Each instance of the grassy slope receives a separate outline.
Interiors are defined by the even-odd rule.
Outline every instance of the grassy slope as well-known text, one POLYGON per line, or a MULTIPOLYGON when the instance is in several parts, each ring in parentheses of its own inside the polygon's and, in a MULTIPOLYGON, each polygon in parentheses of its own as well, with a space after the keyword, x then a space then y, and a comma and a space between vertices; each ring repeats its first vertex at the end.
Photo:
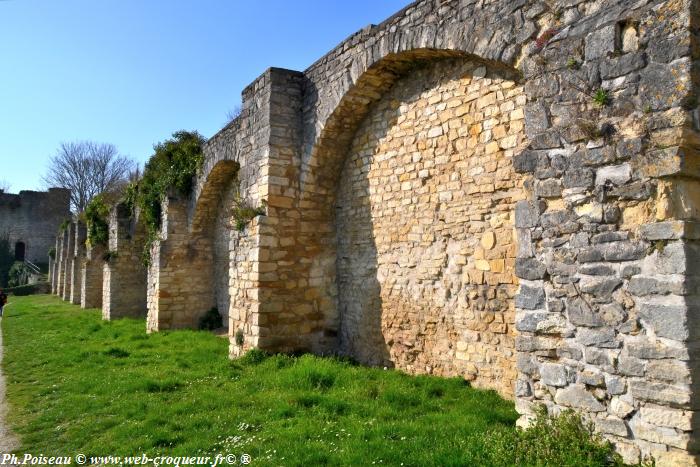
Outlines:
POLYGON ((50 296, 13 297, 3 327, 6 349, 4 370, 8 378, 8 396, 12 407, 11 420, 23 442, 23 452, 64 454, 133 455, 141 452, 192 455, 199 453, 249 453, 257 465, 377 464, 438 465, 493 464, 491 443, 499 444, 513 437, 516 415, 512 403, 502 400, 495 393, 470 389, 462 380, 407 376, 397 372, 366 368, 331 359, 277 356, 233 362, 227 359, 227 341, 203 332, 181 331, 146 335, 143 320, 101 321, 97 310, 84 311, 50 296))

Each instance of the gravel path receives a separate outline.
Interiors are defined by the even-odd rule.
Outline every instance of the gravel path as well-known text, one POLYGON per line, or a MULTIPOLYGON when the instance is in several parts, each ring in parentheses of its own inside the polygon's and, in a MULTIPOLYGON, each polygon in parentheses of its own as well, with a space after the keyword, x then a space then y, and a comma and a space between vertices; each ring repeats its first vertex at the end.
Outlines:
MULTIPOLYGON (((5 378, 0 369, 0 453, 6 453, 18 448, 19 444, 17 440, 10 432, 5 420, 8 409, 7 403, 5 399, 5 378)), ((2 333, 0 329, 0 364, 1 366, 3 355, 2 333)), ((0 326, 2 323, 2 318, 0 318, 0 326)))

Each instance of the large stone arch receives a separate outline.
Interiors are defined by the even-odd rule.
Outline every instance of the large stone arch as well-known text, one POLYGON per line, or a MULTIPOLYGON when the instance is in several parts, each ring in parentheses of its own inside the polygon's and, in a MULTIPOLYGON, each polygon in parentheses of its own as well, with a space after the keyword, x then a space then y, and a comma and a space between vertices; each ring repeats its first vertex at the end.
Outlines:
POLYGON ((514 301, 517 285, 514 274, 515 252, 513 213, 516 202, 524 198, 523 177, 513 172, 512 157, 526 145, 522 109, 525 97, 514 73, 467 58, 435 59, 400 78, 372 107, 357 128, 345 153, 333 201, 332 222, 336 245, 327 249, 335 256, 335 279, 338 290, 339 351, 364 363, 396 367, 408 372, 463 376, 478 386, 496 389, 511 398, 515 384, 514 301))
MULTIPOLYGON (((301 210, 301 242, 315 246, 308 265, 309 289, 306 294, 317 299, 313 309, 325 311, 317 319, 320 327, 325 326, 325 334, 335 337, 333 347, 366 363, 396 365, 407 371, 443 374, 460 374, 482 385, 499 389, 503 394, 512 395, 514 384, 514 316, 513 297, 515 290, 513 268, 515 257, 512 216, 507 211, 496 227, 506 232, 511 251, 486 252, 465 252, 466 244, 451 244, 449 255, 458 254, 472 265, 471 278, 465 266, 466 283, 472 282, 476 296, 466 300, 467 291, 462 291, 461 306, 472 311, 471 325, 462 325, 460 329, 444 327, 435 338, 426 345, 444 354, 433 359, 428 351, 424 352, 427 340, 417 336, 429 326, 420 305, 411 308, 404 296, 402 305, 388 306, 387 285, 376 277, 383 274, 377 263, 386 259, 377 256, 375 235, 383 235, 371 228, 380 224, 366 205, 355 214, 370 226, 363 241, 370 258, 364 258, 369 274, 358 283, 350 272, 358 261, 349 250, 348 239, 342 235, 348 227, 352 230, 359 225, 347 218, 338 221, 343 208, 337 197, 351 162, 356 170, 363 171, 356 199, 371 199, 372 184, 366 173, 374 153, 353 161, 353 141, 358 138, 358 130, 370 120, 376 108, 397 84, 445 64, 472 66, 469 76, 476 69, 476 79, 491 80, 494 75, 515 88, 519 73, 505 64, 480 59, 463 51, 419 49, 388 54, 377 61, 351 85, 334 110, 330 113, 312 147, 306 150, 300 178, 300 200, 305 209, 301 210), (487 322, 492 316, 475 319, 473 313, 482 314, 486 308, 500 302, 498 323, 487 322), (498 273, 488 272, 482 262, 496 259, 498 273), (390 328, 413 327, 416 332, 393 332, 390 328), (479 338, 489 339, 493 345, 486 351, 487 344, 476 344, 479 338), (357 300, 370 303, 364 316, 357 300), (479 302, 480 311, 464 304, 468 301, 479 302), (507 290, 498 291, 498 281, 509 283, 507 290), (390 314, 396 325, 387 325, 386 320, 390 314), (478 258, 481 269, 476 269, 474 263, 478 258), (420 354, 421 358, 403 357, 420 354), (487 281, 495 286, 490 291, 487 281)), ((494 105, 498 108, 507 101, 510 107, 503 112, 510 121, 510 112, 515 112, 517 138, 522 135, 524 95, 520 86, 518 101, 494 94, 483 99, 483 108, 494 105)), ((476 109, 476 100, 465 94, 454 98, 450 105, 460 105, 461 117, 471 115, 476 109)), ((448 142, 466 161, 467 137, 458 142, 448 142)), ((515 145, 523 142, 522 138, 508 148, 508 160, 512 161, 515 145)), ((510 208, 524 194, 518 193, 508 198, 510 208)), ((393 122, 381 121, 381 131, 389 131, 393 122)), ((435 135, 415 134, 414 137, 432 140, 435 135)), ((494 138, 494 154, 503 152, 494 138)), ((492 140, 483 137, 482 149, 492 140)), ((446 122, 444 139, 450 132, 446 122)), ((447 244, 441 254, 446 258, 447 244)), ((346 194, 344 203, 351 202, 346 194)), ((460 320, 467 320, 465 312, 460 320)))
POLYGON ((187 198, 171 192, 162 204, 162 221, 158 239, 152 245, 148 278, 149 290, 147 327, 149 331, 177 328, 196 328, 201 317, 212 307, 216 307, 224 319, 223 325, 228 326, 229 298, 228 284, 230 256, 230 208, 237 193, 237 176, 240 166, 235 160, 223 159, 211 162, 201 170, 192 195, 187 198))
POLYGON ((415 2, 378 26, 370 26, 355 34, 304 72, 300 162, 296 184, 299 234, 289 246, 287 252, 303 250, 305 259, 291 268, 286 276, 300 277, 304 291, 295 297, 284 297, 284 309, 292 310, 290 321, 301 320, 306 324, 301 334, 290 324, 281 329, 290 336, 276 341, 295 341, 295 346, 320 352, 336 351, 338 344, 339 319, 335 278, 335 228, 333 224, 335 195, 340 170, 354 133, 372 105, 399 79, 415 69, 445 58, 462 57, 481 61, 496 69, 511 70, 522 54, 524 47, 537 30, 535 22, 525 17, 518 6, 506 2, 461 6, 455 1, 439 5, 430 1, 415 2))

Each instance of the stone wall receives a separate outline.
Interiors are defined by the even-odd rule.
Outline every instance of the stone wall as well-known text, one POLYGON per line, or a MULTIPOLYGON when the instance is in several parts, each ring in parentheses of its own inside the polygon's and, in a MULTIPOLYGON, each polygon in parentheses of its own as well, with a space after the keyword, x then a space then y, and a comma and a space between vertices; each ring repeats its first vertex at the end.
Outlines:
POLYGON ((73 271, 72 267, 73 263, 75 247, 75 239, 77 230, 75 223, 70 222, 67 226, 64 232, 63 262, 62 266, 63 274, 63 281, 59 296, 66 301, 70 300, 71 291, 72 287, 73 271))
POLYGON ((145 242, 145 233, 143 224, 139 220, 138 214, 134 215, 125 205, 120 204, 111 209, 109 221, 109 237, 108 250, 103 268, 103 286, 102 311, 103 319, 110 320, 125 317, 145 317, 147 312, 146 293, 146 272, 143 262, 143 250, 145 242))
POLYGON ((673 0, 476 1, 417 1, 379 25, 360 30, 303 72, 270 68, 244 91, 242 114, 205 144, 205 161, 189 200, 170 198, 164 203, 162 239, 154 244, 148 278, 140 266, 138 223, 116 210, 110 228, 110 250, 118 253, 104 267, 103 310, 107 319, 118 310, 144 310, 149 296, 149 330, 194 325, 205 304, 228 308, 231 357, 255 346, 270 351, 305 351, 347 354, 369 364, 394 366, 408 372, 456 375, 514 398, 525 425, 539 403, 553 413, 572 407, 591 420, 630 462, 651 453, 662 466, 696 462, 697 337, 695 320, 700 232, 698 228, 700 164, 695 162, 700 126, 692 59, 696 54, 697 2, 673 0), (266 206, 266 214, 236 225, 231 208, 266 206), (192 305, 182 293, 189 286, 200 301, 192 305), (123 307, 125 296, 138 305, 123 307))
POLYGON ((161 227, 161 235, 153 244, 150 250, 150 264, 148 270, 148 281, 147 292, 148 308, 147 331, 182 328, 197 328, 199 320, 207 311, 215 305, 215 291, 213 245, 210 238, 202 235, 192 238, 188 235, 187 210, 187 202, 171 194, 163 203, 161 227))
POLYGON ((81 293, 80 302, 81 308, 101 308, 103 295, 102 292, 103 282, 104 256, 106 252, 104 246, 98 245, 87 245, 84 259, 81 270, 81 293))
MULTIPOLYGON (((683 132, 692 131, 690 56, 689 15, 686 3, 661 1, 654 9, 626 7, 622 2, 602 15, 579 19, 552 44, 525 63, 528 98, 525 114, 526 131, 532 144, 514 163, 534 189, 529 200, 519 203, 514 213, 521 247, 515 269, 521 280, 516 319, 519 381, 516 387, 517 409, 527 418, 533 403, 544 403, 552 413, 568 407, 587 413, 602 433, 612 439, 629 460, 649 453, 665 464, 691 463, 688 453, 696 450, 690 434, 694 408, 691 363, 696 358, 692 326, 692 288, 686 288, 686 262, 690 253, 683 241, 684 222, 668 224, 668 220, 684 218, 667 207, 669 193, 680 194, 675 177, 692 176, 692 172, 677 167, 679 151, 683 151, 683 132), (602 106, 576 89, 576 85, 606 90, 611 102, 602 106), (573 58, 577 66, 567 66, 573 58)), ((694 204, 689 196, 683 204, 694 204)))
POLYGON ((70 217, 70 190, 58 188, 51 188, 48 192, 22 191, 18 194, 0 193, 0 234, 8 234, 12 249, 20 242, 25 245, 25 259, 35 263, 48 263, 48 251, 54 246, 59 226, 64 220, 70 217))
POLYGON ((81 304, 82 288, 82 274, 83 264, 85 260, 85 244, 87 237, 86 225, 82 221, 76 220, 73 223, 75 232, 73 254, 70 267, 71 273, 71 279, 70 302, 74 304, 81 304))

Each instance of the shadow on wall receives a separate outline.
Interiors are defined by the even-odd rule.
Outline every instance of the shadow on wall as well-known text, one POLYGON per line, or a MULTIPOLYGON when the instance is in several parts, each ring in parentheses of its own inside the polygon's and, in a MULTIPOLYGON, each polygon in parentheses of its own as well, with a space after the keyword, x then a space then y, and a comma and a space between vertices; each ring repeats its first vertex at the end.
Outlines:
POLYGON ((339 313, 339 352, 366 364, 401 368, 410 373, 427 373, 476 379, 479 386, 497 388, 505 394, 511 393, 514 380, 514 297, 516 290, 513 269, 515 251, 511 215, 515 201, 522 195, 521 184, 513 175, 511 157, 523 137, 521 118, 511 123, 509 117, 523 91, 501 71, 474 60, 449 58, 432 61, 404 76, 374 104, 358 127, 345 157, 337 189, 335 207, 337 308, 339 313), (481 129, 490 118, 490 130, 481 129))
MULTIPOLYGON (((373 206, 368 168, 361 165, 371 164, 374 154, 373 148, 360 155, 351 144, 344 160, 336 197, 334 222, 336 233, 336 279, 338 292, 337 307, 339 314, 339 353, 350 357, 365 365, 394 367, 389 344, 384 335, 382 321, 384 306, 382 298, 382 285, 378 278, 378 253, 372 212, 373 206)), ((397 110, 380 133, 374 135, 378 141, 385 137, 387 131, 396 125, 400 114, 397 110)), ((364 121, 360 125, 358 131, 373 117, 374 111, 383 101, 379 101, 373 105, 364 121)))

